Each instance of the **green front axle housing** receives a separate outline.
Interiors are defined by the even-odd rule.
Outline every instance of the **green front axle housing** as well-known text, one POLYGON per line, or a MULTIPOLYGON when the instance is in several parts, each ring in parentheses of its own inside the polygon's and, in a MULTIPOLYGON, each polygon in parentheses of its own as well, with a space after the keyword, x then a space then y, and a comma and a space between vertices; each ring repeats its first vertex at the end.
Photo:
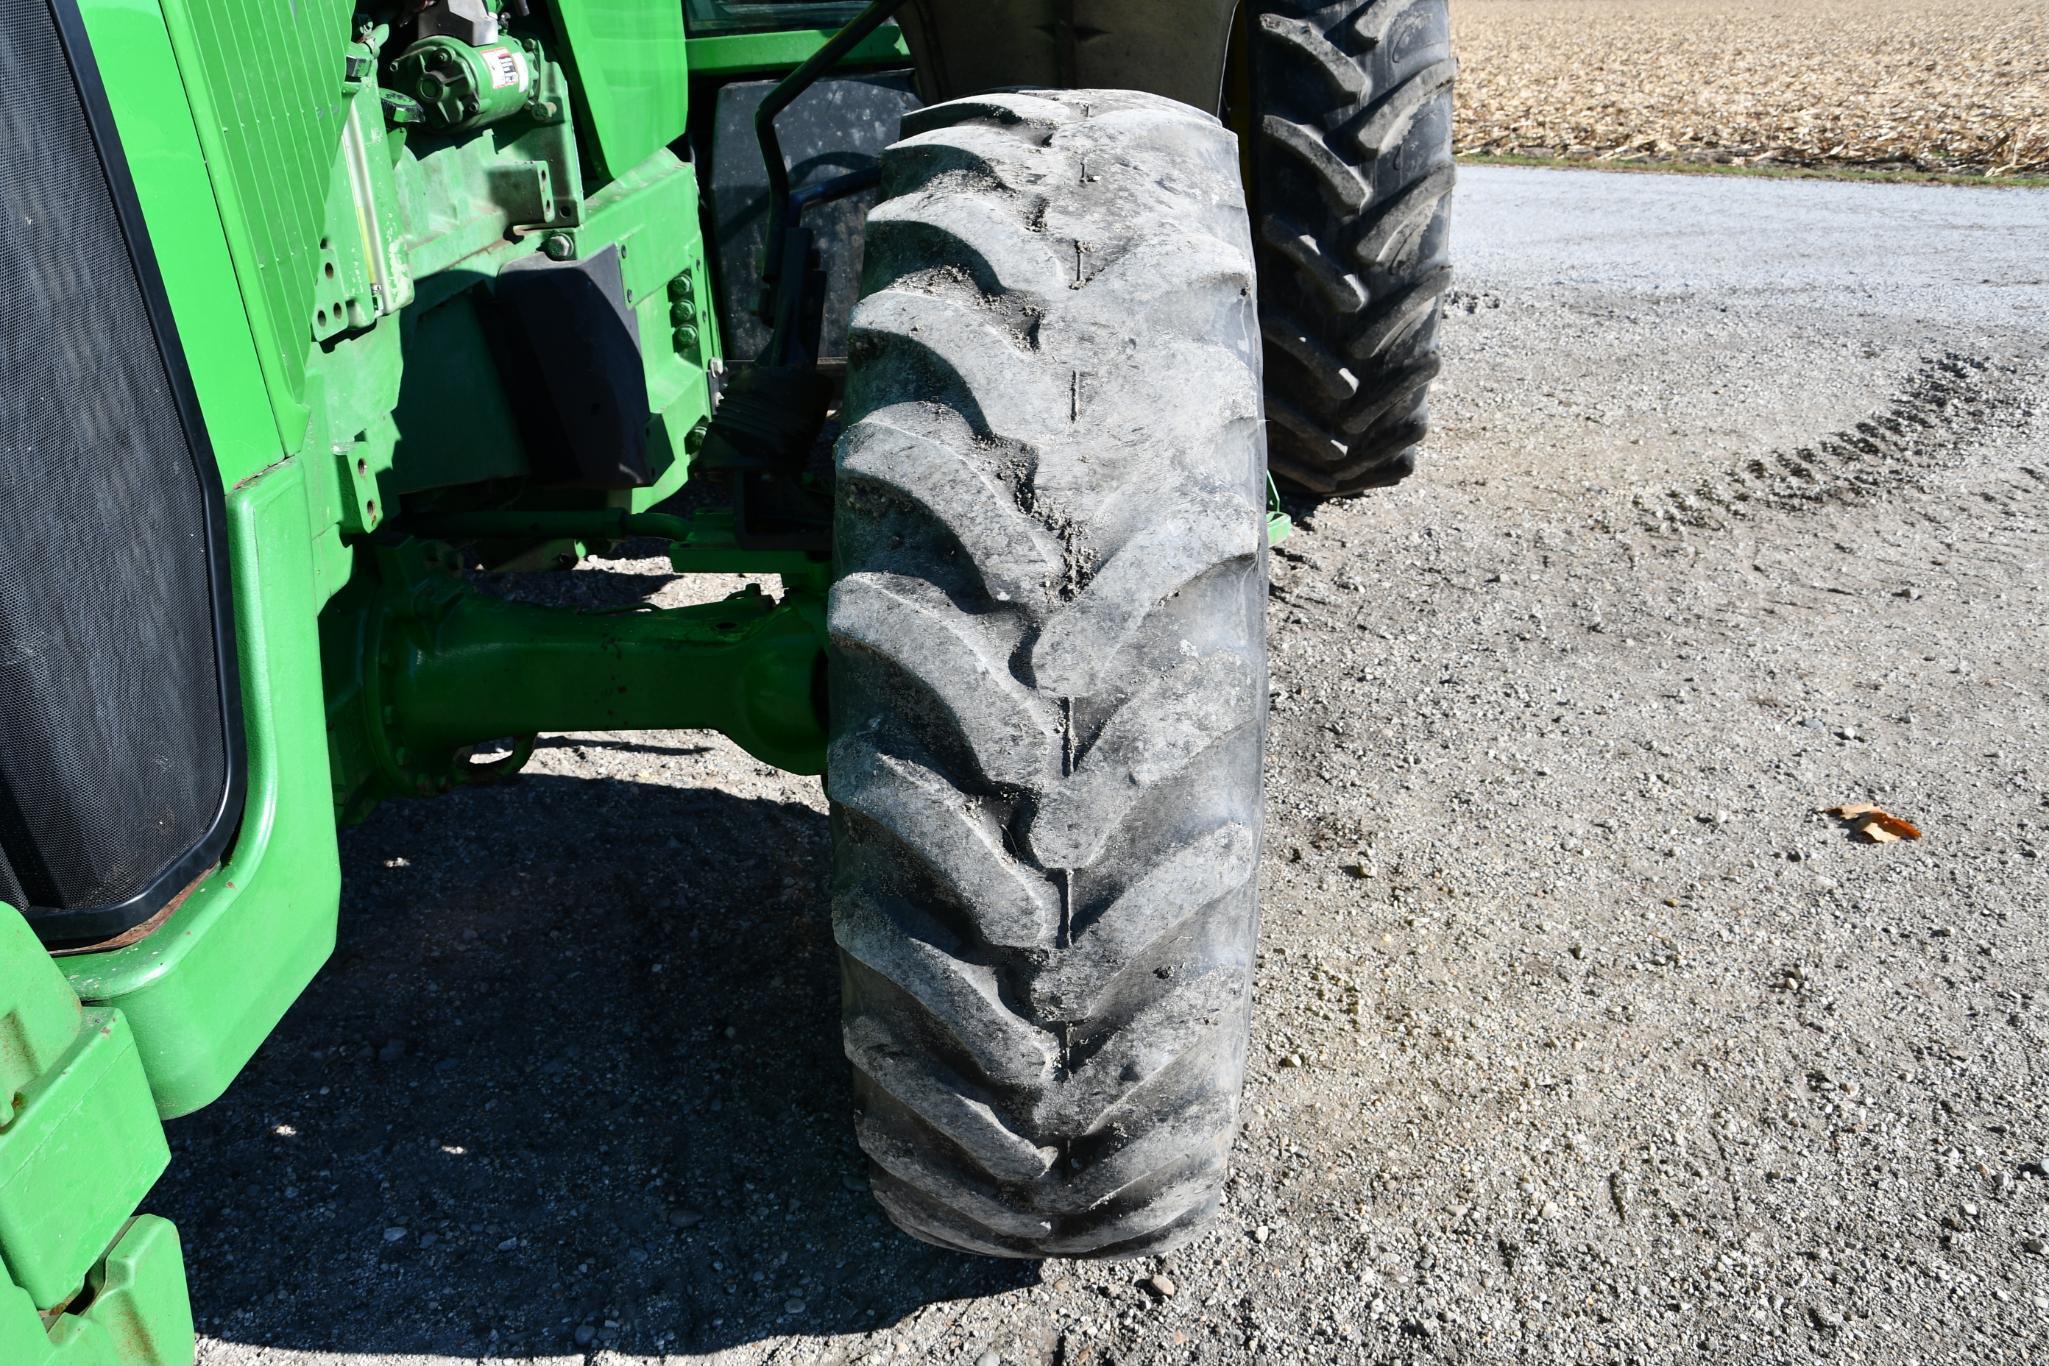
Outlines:
POLYGON ((508 776, 525 762, 540 731, 716 729, 761 761, 798 774, 822 773, 825 747, 825 567, 787 566, 780 598, 753 583, 718 601, 675 607, 592 612, 511 600, 488 593, 461 574, 462 556, 450 545, 418 539, 366 553, 356 583, 330 606, 325 624, 331 746, 338 807, 344 819, 359 819, 382 797, 432 794, 508 776), (475 756, 486 746, 503 752, 487 761, 475 756))

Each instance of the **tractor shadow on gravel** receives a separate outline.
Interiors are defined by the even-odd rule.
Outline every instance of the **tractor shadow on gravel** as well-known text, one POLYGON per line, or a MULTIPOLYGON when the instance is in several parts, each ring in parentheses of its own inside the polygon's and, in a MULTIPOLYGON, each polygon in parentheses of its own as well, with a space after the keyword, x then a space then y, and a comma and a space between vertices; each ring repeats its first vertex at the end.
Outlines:
MULTIPOLYGON (((1031 1285, 1038 1267, 953 1256, 897 1234, 871 1201, 849 1125, 849 1077, 839 1046, 837 965, 827 910, 828 831, 823 813, 802 804, 641 781, 532 776, 437 801, 389 803, 342 839, 345 883, 340 944, 328 967, 221 1102, 170 1127, 174 1164, 145 1207, 174 1219, 183 1235, 198 1328, 215 1340, 316 1353, 522 1356, 613 1349, 631 1354, 712 1351, 771 1337, 879 1330, 932 1303, 1031 1285)), ((661 761, 612 748, 592 762, 604 771, 661 761)))

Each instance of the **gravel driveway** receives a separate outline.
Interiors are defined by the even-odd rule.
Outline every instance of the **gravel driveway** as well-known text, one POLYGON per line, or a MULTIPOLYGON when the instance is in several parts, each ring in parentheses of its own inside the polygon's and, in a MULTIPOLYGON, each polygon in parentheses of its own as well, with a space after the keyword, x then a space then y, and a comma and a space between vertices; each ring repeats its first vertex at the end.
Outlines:
MULTIPOLYGON (((1264 943, 1245 1130, 1223 1219, 1200 1241, 1155 1263, 1008 1265, 949 1256, 895 1235, 864 1194, 838 1041, 820 795, 694 733, 550 739, 517 784, 385 809, 347 835, 341 950, 226 1100, 172 1127, 175 1167, 149 1202, 185 1234, 205 1362, 643 1361, 968 1363, 1667 1361, 2029 1362, 2049 1358, 2049 990, 2049 537, 2049 193, 1469 169, 1455 207, 1460 275, 1427 470, 1401 489, 1308 513, 1273 565, 1274 721, 1264 943), (1872 800, 1923 828, 1921 842, 1866 844, 1817 808, 1872 800)), ((566 581, 591 602, 674 592, 651 562, 614 561, 566 581)))

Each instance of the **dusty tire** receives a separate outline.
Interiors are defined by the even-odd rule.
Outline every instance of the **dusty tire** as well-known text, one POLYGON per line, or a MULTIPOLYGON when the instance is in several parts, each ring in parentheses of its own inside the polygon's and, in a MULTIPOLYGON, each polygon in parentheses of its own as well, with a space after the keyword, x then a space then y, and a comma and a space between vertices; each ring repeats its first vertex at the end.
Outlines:
POLYGON ((1451 138, 1454 61, 1450 46, 1448 0, 1345 0, 1254 0, 1251 12, 1250 160, 1267 380, 1271 467, 1278 480, 1315 495, 1342 495, 1393 482, 1413 470, 1413 446, 1426 435, 1428 385, 1439 369, 1437 337, 1442 295, 1449 284, 1449 196, 1454 176, 1451 138))
POLYGON ((838 579, 830 604, 835 934, 842 949, 845 1039, 874 1193, 899 1226, 932 1244, 999 1256, 1131 1256, 1165 1249, 1194 1231, 1217 1203, 1236 1123, 1249 1020, 1265 718, 1263 461, 1252 259, 1233 136, 1210 116, 1156 96, 1063 90, 975 97, 919 111, 883 160, 885 198, 869 219, 862 299, 853 316, 846 429, 838 445, 838 579))

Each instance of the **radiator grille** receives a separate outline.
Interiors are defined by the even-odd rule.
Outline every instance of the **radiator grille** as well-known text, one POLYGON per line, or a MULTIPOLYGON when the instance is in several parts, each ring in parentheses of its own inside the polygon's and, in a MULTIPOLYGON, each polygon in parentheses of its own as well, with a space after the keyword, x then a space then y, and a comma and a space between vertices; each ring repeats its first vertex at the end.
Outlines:
POLYGON ((0 0, 0 204, 6 243, 0 262, 0 644, 0 899, 24 910, 48 942, 100 940, 146 920, 217 857, 237 780, 227 643, 219 618, 218 478, 182 403, 184 374, 174 346, 160 339, 146 244, 132 254, 120 196, 130 194, 118 153, 104 163, 93 131, 97 89, 76 38, 69 54, 50 0, 0 0))

